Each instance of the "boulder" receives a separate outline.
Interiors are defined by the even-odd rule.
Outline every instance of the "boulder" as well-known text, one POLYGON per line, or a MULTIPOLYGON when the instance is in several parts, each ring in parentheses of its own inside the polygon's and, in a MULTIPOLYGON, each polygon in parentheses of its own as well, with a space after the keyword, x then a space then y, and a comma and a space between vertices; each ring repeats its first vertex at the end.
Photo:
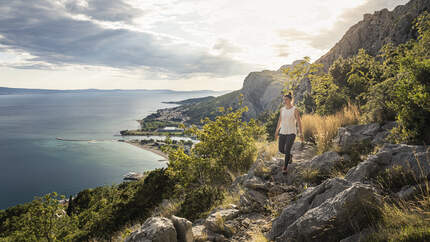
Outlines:
MULTIPOLYGON (((353 125, 342 127, 338 129, 338 134, 334 141, 337 145, 343 149, 347 149, 352 146, 360 143, 367 142, 371 143, 373 139, 377 136, 377 134, 381 132, 385 132, 378 123, 371 123, 373 124, 359 125, 353 125)), ((380 139, 380 137, 377 138, 380 139)))
POLYGON ((177 234, 174 226, 171 220, 163 217, 151 217, 146 220, 140 229, 130 234, 130 236, 126 238, 125 242, 177 242, 177 234))
POLYGON ((204 226, 209 230, 216 233, 220 233, 228 235, 232 234, 229 228, 224 226, 226 221, 230 220, 238 216, 239 214, 239 210, 237 209, 222 209, 212 213, 208 216, 204 222, 204 226))
POLYGON ((266 194, 252 189, 245 189, 245 193, 240 196, 240 202, 239 200, 241 210, 244 211, 251 211, 251 210, 255 211, 259 211, 264 210, 264 206, 268 203, 268 198, 266 194))
POLYGON ((248 188, 250 189, 263 191, 267 192, 269 189, 269 184, 260 178, 256 176, 252 176, 250 177, 245 177, 247 178, 243 181, 243 185, 248 188))
POLYGON ((338 178, 333 178, 325 181, 321 184, 315 187, 311 187, 299 195, 299 199, 294 202, 290 204, 284 209, 279 217, 274 220, 272 224, 272 228, 268 236, 272 240, 281 235, 289 225, 302 216, 308 210, 318 206, 326 199, 344 190, 349 187, 351 183, 342 179, 338 178))
POLYGON ((352 182, 364 182, 376 177, 378 174, 386 169, 389 169, 395 166, 400 166, 407 170, 412 172, 418 181, 425 179, 430 175, 430 166, 429 162, 430 152, 425 146, 418 146, 399 144, 384 144, 382 148, 374 155, 370 155, 367 160, 352 168, 346 173, 345 179, 352 182))
POLYGON ((197 242, 205 242, 209 241, 220 242, 225 242, 229 241, 224 235, 218 234, 215 233, 209 230, 203 225, 197 225, 193 227, 192 228, 192 232, 194 237, 194 241, 197 242))
POLYGON ((177 217, 173 215, 171 218, 171 220, 175 228, 177 234, 177 238, 178 242, 193 242, 192 223, 186 219, 184 218, 177 217))
POLYGON ((317 156, 316 156, 309 161, 303 162, 293 163, 289 164, 288 169, 288 173, 286 177, 286 184, 293 184, 296 182, 302 182, 302 174, 305 169, 309 169, 318 170, 320 176, 328 176, 334 167, 337 162, 346 158, 340 156, 337 152, 329 151, 317 156))
POLYGON ((369 215, 378 212, 378 206, 383 201, 371 186, 358 183, 351 183, 345 180, 338 178, 334 178, 326 181, 305 194, 296 202, 287 207, 277 219, 273 222, 272 229, 268 235, 269 239, 280 241, 286 241, 287 239, 293 241, 318 241, 323 239, 329 241, 338 241, 343 238, 342 235, 348 234, 352 234, 355 229, 367 224, 371 218, 369 215))

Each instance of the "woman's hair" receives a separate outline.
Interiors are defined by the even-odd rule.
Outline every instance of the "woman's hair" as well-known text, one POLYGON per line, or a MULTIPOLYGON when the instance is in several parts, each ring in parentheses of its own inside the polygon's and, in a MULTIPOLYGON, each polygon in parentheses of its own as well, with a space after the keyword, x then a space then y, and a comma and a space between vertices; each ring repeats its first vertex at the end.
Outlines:
POLYGON ((286 97, 290 99, 291 100, 292 100, 292 96, 291 92, 288 93, 283 96, 286 97))

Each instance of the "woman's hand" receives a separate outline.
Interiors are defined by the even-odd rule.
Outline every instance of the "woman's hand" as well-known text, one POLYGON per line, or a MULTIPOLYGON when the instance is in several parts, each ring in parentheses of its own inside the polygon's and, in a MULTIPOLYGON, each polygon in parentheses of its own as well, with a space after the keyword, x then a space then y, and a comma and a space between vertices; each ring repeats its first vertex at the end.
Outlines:
POLYGON ((274 138, 276 142, 278 139, 279 133, 278 135, 278 130, 275 131, 275 135, 274 138))
POLYGON ((304 138, 303 133, 300 133, 299 136, 302 143, 304 143, 304 138))

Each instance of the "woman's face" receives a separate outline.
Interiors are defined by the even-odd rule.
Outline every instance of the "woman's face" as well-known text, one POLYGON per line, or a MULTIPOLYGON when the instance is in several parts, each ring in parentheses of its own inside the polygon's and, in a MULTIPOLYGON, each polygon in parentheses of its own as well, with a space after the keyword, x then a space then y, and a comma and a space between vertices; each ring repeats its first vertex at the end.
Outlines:
POLYGON ((287 97, 284 97, 284 104, 288 104, 287 105, 291 104, 291 99, 287 97))

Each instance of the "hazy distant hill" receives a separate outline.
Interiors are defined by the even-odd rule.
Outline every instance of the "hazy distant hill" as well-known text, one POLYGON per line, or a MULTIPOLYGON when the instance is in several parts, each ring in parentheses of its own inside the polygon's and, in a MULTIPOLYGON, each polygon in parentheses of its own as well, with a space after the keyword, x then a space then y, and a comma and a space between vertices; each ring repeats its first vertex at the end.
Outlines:
POLYGON ((83 93, 106 92, 131 92, 154 93, 209 93, 213 93, 214 95, 226 93, 223 91, 199 90, 193 91, 177 91, 165 89, 154 90, 142 89, 129 90, 117 89, 103 90, 105 89, 90 89, 68 90, 64 90, 42 89, 36 89, 14 88, 0 87, 0 95, 24 94, 42 94, 65 93, 83 93))

